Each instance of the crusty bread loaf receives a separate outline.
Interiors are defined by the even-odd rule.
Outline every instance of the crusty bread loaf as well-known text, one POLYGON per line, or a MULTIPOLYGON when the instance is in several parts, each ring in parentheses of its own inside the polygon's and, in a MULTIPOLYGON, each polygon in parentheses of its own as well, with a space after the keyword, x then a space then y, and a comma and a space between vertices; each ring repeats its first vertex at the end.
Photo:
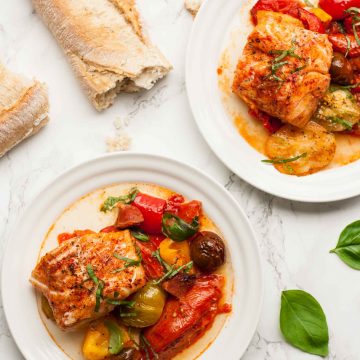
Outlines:
POLYGON ((150 89, 156 81, 168 73, 172 66, 160 52, 143 33, 134 0, 33 0, 35 8, 48 26, 57 40, 64 50, 87 95, 97 110, 102 110, 111 105, 119 92, 134 92, 143 89, 150 89))
POLYGON ((0 157, 2 156, 13 147, 23 140, 39 131, 48 121, 48 99, 46 87, 38 81, 26 79, 25 77, 13 73, 7 70, 4 66, 0 64, 0 157))
POLYGON ((195 16, 200 8, 203 1, 204 0, 185 0, 185 6, 188 11, 193 15, 195 16))

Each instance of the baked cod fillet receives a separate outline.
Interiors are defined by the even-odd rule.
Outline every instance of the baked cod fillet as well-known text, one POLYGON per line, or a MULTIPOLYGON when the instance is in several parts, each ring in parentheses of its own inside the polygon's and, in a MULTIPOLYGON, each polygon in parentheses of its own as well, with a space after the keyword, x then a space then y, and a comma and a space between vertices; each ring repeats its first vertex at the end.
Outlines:
POLYGON ((304 127, 308 122, 315 111, 320 100, 324 95, 330 84, 330 76, 329 72, 332 56, 332 47, 326 35, 313 32, 305 29, 301 21, 284 14, 267 11, 257 11, 258 24, 250 35, 242 56, 237 67, 233 84, 233 91, 252 109, 257 108, 283 121, 299 127, 304 127))
POLYGON ((107 301, 111 299, 120 300, 127 297, 145 285, 145 274, 136 251, 135 242, 129 231, 125 230, 121 232, 90 234, 73 238, 63 242, 60 246, 43 256, 31 275, 30 283, 46 297, 52 309, 57 325, 64 330, 73 329, 89 321, 105 315, 113 310, 114 306, 107 301), (118 259, 119 257, 128 258, 125 260, 118 259), (128 262, 131 258, 136 262, 128 262))

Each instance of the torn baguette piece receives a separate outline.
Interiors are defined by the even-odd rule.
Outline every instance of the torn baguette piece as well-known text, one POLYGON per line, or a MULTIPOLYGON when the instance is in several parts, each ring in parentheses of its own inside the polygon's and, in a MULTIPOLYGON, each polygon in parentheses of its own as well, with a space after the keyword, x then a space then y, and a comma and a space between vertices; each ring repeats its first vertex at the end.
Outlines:
POLYGON ((119 92, 134 92, 144 89, 148 90, 171 70, 172 66, 162 54, 143 33, 134 0, 33 0, 36 11, 43 19, 66 54, 88 97, 97 110, 102 110, 111 106, 119 92))
POLYGON ((47 89, 45 85, 35 80, 28 79, 21 75, 13 73, 0 64, 0 158, 12 148, 28 137, 38 132, 48 121, 48 113, 49 109, 47 89))

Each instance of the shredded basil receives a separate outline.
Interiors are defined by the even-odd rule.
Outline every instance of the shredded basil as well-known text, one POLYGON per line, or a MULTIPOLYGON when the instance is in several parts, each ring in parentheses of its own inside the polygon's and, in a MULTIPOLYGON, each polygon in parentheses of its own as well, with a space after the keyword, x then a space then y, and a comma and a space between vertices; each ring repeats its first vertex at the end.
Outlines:
POLYGON ((144 242, 148 242, 149 240, 149 236, 141 231, 139 230, 133 230, 132 232, 131 230, 131 235, 138 240, 144 242))
POLYGON ((328 116, 330 117, 326 117, 326 119, 334 123, 336 123, 342 125, 348 130, 352 130, 353 126, 353 124, 352 123, 348 121, 335 116, 334 117, 328 116))
POLYGON ((158 249, 152 253, 152 257, 156 258, 159 262, 165 269, 167 271, 168 271, 172 268, 171 267, 168 263, 164 261, 160 255, 160 250, 158 249))
POLYGON ((132 188, 128 194, 123 196, 115 197, 111 197, 113 196, 108 197, 103 204, 100 210, 103 212, 105 212, 109 211, 113 209, 117 203, 121 202, 125 204, 129 204, 133 202, 135 199, 138 193, 139 192, 137 188, 132 188))
POLYGON ((307 153, 301 153, 303 154, 290 158, 276 158, 269 160, 271 159, 262 160, 263 163, 278 164, 283 164, 296 161, 301 158, 303 158, 307 156, 307 153))
POLYGON ((349 37, 348 37, 343 25, 341 22, 337 21, 337 23, 341 33, 345 36, 347 43, 347 47, 345 55, 345 57, 347 57, 349 52, 351 48, 351 43, 349 37))
POLYGON ((171 266, 171 267, 166 274, 165 274, 159 279, 154 282, 155 285, 157 285, 168 279, 170 279, 172 278, 176 275, 182 270, 184 270, 184 272, 188 272, 193 266, 193 261, 190 261, 190 262, 175 269, 175 265, 171 266))
POLYGON ((308 0, 304 0, 304 3, 309 7, 310 7, 314 8, 315 6, 308 0))
POLYGON ((95 273, 91 264, 88 264, 86 267, 88 274, 91 280, 97 285, 96 294, 96 300, 94 312, 98 312, 100 307, 101 301, 103 297, 104 281, 100 279, 99 280, 95 274, 95 273))
POLYGON ((139 260, 136 260, 125 257, 123 257, 116 253, 114 253, 113 256, 118 259, 124 261, 125 263, 124 267, 117 269, 113 270, 112 273, 117 273, 122 271, 130 267, 134 266, 138 266, 140 265, 142 261, 141 256, 139 260))
POLYGON ((145 351, 148 357, 147 347, 150 350, 153 355, 154 358, 157 359, 159 358, 159 356, 155 351, 149 342, 143 334, 140 334, 140 341, 143 343, 145 351))
POLYGON ((360 46, 360 39, 358 35, 356 27, 360 25, 360 9, 356 7, 351 7, 344 11, 345 13, 349 14, 352 18, 352 27, 354 35, 355 38, 358 45, 360 46))
POLYGON ((121 306, 119 305, 125 306, 131 308, 135 305, 135 301, 118 300, 114 299, 106 299, 106 302, 112 305, 121 306))
POLYGON ((105 320, 104 323, 110 333, 109 344, 108 350, 111 355, 116 355, 120 353, 120 352, 123 348, 124 344, 123 337, 121 331, 121 330, 115 322, 111 320, 105 320))
POLYGON ((186 222, 177 216, 173 214, 169 213, 164 213, 162 220, 162 231, 164 235, 175 241, 183 241, 187 239, 196 234, 199 229, 200 225, 198 217, 195 217, 191 223, 186 222))

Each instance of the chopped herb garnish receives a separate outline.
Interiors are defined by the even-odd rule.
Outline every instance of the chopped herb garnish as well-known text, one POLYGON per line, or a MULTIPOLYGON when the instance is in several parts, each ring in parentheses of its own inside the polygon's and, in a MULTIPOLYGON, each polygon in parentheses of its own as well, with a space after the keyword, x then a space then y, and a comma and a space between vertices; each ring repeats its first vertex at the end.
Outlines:
POLYGON ((169 264, 164 261, 160 255, 160 250, 158 249, 152 253, 152 257, 156 258, 159 262, 166 270, 167 271, 168 271, 172 268, 169 264))
POLYGON ((122 336, 121 330, 117 324, 114 321, 110 320, 105 320, 104 323, 110 333, 109 344, 108 350, 111 355, 115 355, 119 354, 122 349, 124 344, 122 336))
POLYGON ((103 297, 102 295, 104 287, 104 281, 100 279, 97 278, 91 264, 88 264, 86 267, 88 274, 91 280, 97 285, 96 294, 96 299, 95 310, 93 311, 98 312, 99 310, 101 301, 103 297))
POLYGON ((330 85, 329 90, 330 92, 334 92, 338 90, 344 90, 351 89, 355 88, 360 87, 360 83, 355 83, 357 84, 349 85, 330 85))
POLYGON ((120 312, 119 316, 122 317, 136 317, 137 315, 137 313, 122 313, 120 312))
POLYGON ((329 117, 325 118, 333 123, 339 124, 344 126, 347 130, 352 130, 353 126, 353 124, 352 123, 348 121, 335 116, 333 117, 329 116, 329 117))
POLYGON ((262 160, 263 163, 278 164, 283 164, 296 161, 301 158, 303 158, 307 156, 307 153, 301 153, 303 154, 290 158, 278 158, 262 160))
POLYGON ((291 74, 293 74, 301 71, 302 70, 306 68, 307 64, 304 64, 303 66, 295 68, 295 69, 291 71, 291 74))
POLYGON ((112 273, 117 273, 122 271, 130 267, 134 266, 138 266, 140 265, 142 261, 141 256, 139 260, 136 260, 125 257, 123 257, 116 253, 114 253, 113 256, 118 259, 124 261, 125 263, 124 267, 117 269, 113 270, 112 273))
POLYGON ((190 261, 190 262, 175 269, 175 265, 171 266, 171 267, 168 272, 161 277, 161 278, 153 283, 157 285, 164 281, 172 278, 176 275, 182 270, 183 270, 186 272, 187 272, 191 269, 193 265, 193 261, 190 261))
POLYGON ((111 210, 115 207, 117 203, 122 202, 120 203, 128 204, 132 203, 135 199, 138 193, 139 192, 137 188, 132 188, 128 194, 123 196, 115 197, 111 197, 113 196, 108 197, 103 204, 100 210, 104 212, 110 211, 111 210))
POLYGON ((162 231, 164 235, 175 241, 183 241, 191 237, 196 234, 200 226, 199 219, 196 215, 191 223, 186 222, 179 217, 173 214, 169 213, 164 213, 162 219, 162 231))
POLYGON ((356 7, 351 7, 344 11, 346 13, 350 15, 352 19, 352 27, 354 35, 355 38, 358 45, 360 46, 360 39, 358 35, 356 27, 360 25, 360 9, 356 7))
POLYGON ((351 43, 349 38, 342 23, 338 21, 337 22, 340 31, 345 37, 347 42, 347 46, 346 50, 345 57, 347 57, 349 52, 351 48, 351 43))
POLYGON ((148 242, 149 240, 149 236, 141 231, 139 230, 133 230, 132 232, 131 230, 131 235, 136 239, 143 242, 148 242))
POLYGON ((135 305, 135 301, 118 300, 114 299, 106 299, 106 302, 112 305, 120 306, 125 306, 131 308, 135 305))
POLYGON ((146 351, 147 355, 148 355, 146 348, 150 349, 151 353, 152 353, 154 358, 157 359, 159 358, 159 356, 155 351, 149 342, 143 334, 140 334, 140 341, 143 343, 145 351, 146 351))
MULTIPOLYGON (((271 63, 271 68, 270 66, 271 72, 264 78, 267 79, 275 80, 279 82, 281 82, 279 83, 286 81, 280 77, 276 74, 278 70, 290 63, 287 61, 281 61, 283 60, 287 57, 291 57, 296 58, 301 60, 302 59, 299 55, 295 54, 295 49, 296 49, 294 40, 293 42, 292 40, 293 45, 292 46, 289 50, 272 50, 268 53, 271 55, 279 55, 273 59, 271 63)), ((301 70, 296 70, 299 71, 301 70)))
POLYGON ((304 3, 309 7, 310 7, 314 8, 315 6, 308 0, 304 0, 304 3))

